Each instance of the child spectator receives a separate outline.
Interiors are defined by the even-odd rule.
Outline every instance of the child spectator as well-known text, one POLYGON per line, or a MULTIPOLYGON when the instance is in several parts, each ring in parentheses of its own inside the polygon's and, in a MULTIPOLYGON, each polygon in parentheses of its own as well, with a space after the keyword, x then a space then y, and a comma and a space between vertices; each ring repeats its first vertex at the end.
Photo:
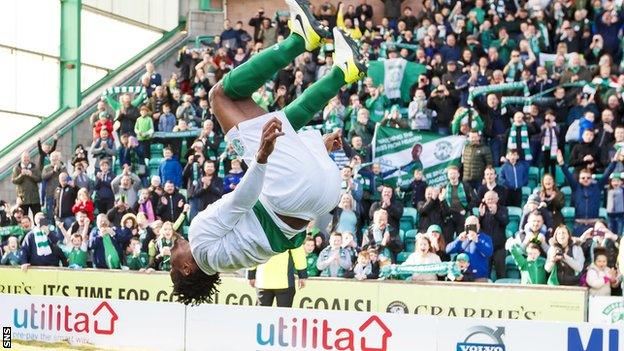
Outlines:
POLYGON ((413 180, 409 187, 412 192, 412 197, 411 199, 412 207, 416 208, 419 202, 425 200, 425 191, 428 185, 426 181, 423 178, 423 172, 419 169, 414 169, 413 180))
POLYGON ((135 122, 134 131, 137 137, 139 144, 139 149, 138 151, 140 159, 150 157, 150 140, 154 132, 153 118, 150 115, 150 109, 144 105, 140 107, 140 115, 135 122))
POLYGON ((7 241, 7 245, 5 246, 5 250, 0 262, 0 265, 4 265, 19 266, 20 264, 20 254, 19 250, 17 237, 13 236, 10 236, 7 241))
POLYGON ((150 194, 149 189, 144 188, 140 190, 139 195, 137 202, 134 207, 133 212, 137 214, 137 221, 139 214, 143 214, 146 220, 146 223, 149 224, 155 221, 156 217, 156 210, 153 204, 150 200, 150 194))
POLYGON ((169 147, 164 147, 163 154, 164 158, 161 162, 159 169, 159 175, 162 182, 166 183, 170 181, 178 188, 182 187, 182 167, 179 161, 175 158, 174 158, 172 149, 169 147))
POLYGON ((147 253, 142 251, 142 245, 138 237, 133 237, 130 242, 130 244, 126 250, 126 266, 131 270, 142 271, 148 268, 149 262, 149 258, 147 253))
POLYGON ((506 206, 510 206, 521 207, 522 203, 522 187, 528 185, 529 165, 527 161, 520 161, 519 151, 515 149, 508 150, 506 160, 505 160, 500 172, 500 176, 502 183, 507 189, 507 201, 506 206))
POLYGON ((558 143, 559 139, 559 128, 557 125, 555 113, 552 109, 545 112, 545 121, 541 128, 542 153, 543 151, 542 160, 543 165, 542 169, 546 172, 550 173, 553 177, 556 175, 556 169, 557 163, 556 158, 557 152, 560 148, 558 143))
POLYGON ((165 103, 163 106, 163 112, 159 118, 158 131, 163 132, 172 132, 176 124, 176 119, 175 115, 171 111, 171 107, 169 103, 165 103))
POLYGON ((475 270, 470 268, 470 258, 466 253, 457 254, 456 261, 461 274, 455 278, 456 281, 463 282, 475 282, 475 270))
POLYGON ((134 169, 138 169, 140 164, 139 159, 139 153, 137 149, 138 143, 136 137, 126 134, 122 134, 119 139, 120 139, 120 144, 117 155, 120 167, 126 165, 130 166, 134 169))
POLYGON ((88 248, 89 229, 90 219, 88 218, 82 218, 86 216, 85 211, 81 211, 77 216, 78 221, 67 230, 62 222, 58 221, 57 226, 63 234, 64 238, 63 244, 59 246, 63 251, 68 261, 68 268, 87 268, 88 248))
POLYGON ((156 246, 158 253, 155 258, 155 263, 159 271, 169 271, 171 268, 171 250, 178 235, 174 231, 172 223, 167 221, 163 223, 160 229, 160 236, 156 242, 156 246))
POLYGON ((617 287, 619 283, 619 277, 615 268, 610 268, 607 264, 607 256, 604 249, 599 248, 594 251, 594 262, 587 268, 586 279, 586 283, 589 288, 589 292, 590 296, 611 296, 611 289, 617 287))
MULTIPOLYGON (((529 142, 529 138, 533 135, 539 132, 538 128, 534 122, 526 123, 524 114, 518 110, 513 116, 513 122, 506 139, 507 141, 504 149, 508 152, 511 150, 516 150, 518 155, 519 160, 531 162, 533 159, 530 148, 529 142)), ((505 163, 505 157, 501 158, 501 163, 505 163)))
POLYGON ((121 252, 119 238, 115 230, 111 226, 106 214, 98 214, 96 222, 97 226, 92 233, 92 243, 91 247, 93 251, 93 264, 94 268, 109 269, 121 269, 121 252), (96 235, 93 239, 94 233, 96 235))
POLYGON ((86 213, 90 221, 94 221, 94 205, 93 201, 89 197, 88 192, 86 188, 83 188, 78 191, 77 197, 75 203, 72 208, 72 212, 75 214, 81 211, 86 213))
POLYGON ((110 117, 107 111, 101 111, 98 115, 98 120, 94 123, 93 132, 93 141, 99 137, 101 130, 108 130, 109 135, 113 136, 113 124, 109 117, 110 117))
POLYGON ((547 280, 547 274, 544 267, 546 262, 545 258, 541 256, 541 250, 540 245, 534 242, 531 242, 527 245, 525 250, 523 250, 521 245, 517 239, 510 238, 507 243, 506 247, 510 252, 517 266, 521 273, 521 284, 546 284, 547 280), (524 251, 526 251, 527 258, 523 256, 524 251))
POLYGON ((241 166, 241 160, 237 158, 231 160, 231 168, 229 172, 224 179, 224 193, 228 193, 234 190, 242 178, 244 174, 243 170, 241 166))
POLYGON ((624 188, 622 188, 622 183, 621 176, 618 172, 617 174, 611 174, 610 178, 609 187, 607 193, 607 201, 606 208, 609 220, 609 228, 617 235, 621 235, 624 228, 624 188))
MULTIPOLYGON (((413 265, 437 263, 441 262, 440 257, 431 251, 432 249, 431 243, 428 237, 422 234, 418 234, 416 238, 416 251, 409 256, 403 265, 413 265)), ((412 281, 437 281, 437 274, 422 274, 414 273, 411 278, 412 281)))
POLYGON ((317 266, 318 254, 314 253, 315 245, 315 241, 313 237, 307 235, 304 245, 304 250, 306 254, 307 270, 308 277, 318 277, 319 273, 317 266))
POLYGON ((372 271, 372 266, 370 260, 369 254, 367 251, 363 251, 358 254, 357 258, 357 262, 353 269, 354 278, 357 280, 363 280, 367 279, 367 277, 371 275, 372 271))
POLYGON ((110 172, 110 160, 101 160, 99 164, 100 171, 96 171, 95 192, 95 196, 97 200, 97 208, 99 213, 105 213, 114 206, 114 193, 112 189, 111 182, 115 177, 114 173, 110 172))

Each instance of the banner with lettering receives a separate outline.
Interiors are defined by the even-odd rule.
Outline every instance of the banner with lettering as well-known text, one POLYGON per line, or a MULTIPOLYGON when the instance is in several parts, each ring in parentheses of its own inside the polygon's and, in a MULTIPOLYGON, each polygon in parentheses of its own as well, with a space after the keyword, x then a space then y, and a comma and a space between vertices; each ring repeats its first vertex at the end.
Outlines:
POLYGON ((435 133, 414 131, 406 129, 399 129, 390 127, 378 126, 374 135, 373 148, 373 162, 380 163, 384 181, 393 186, 398 185, 404 187, 410 184, 415 169, 421 169, 429 185, 438 186, 446 183, 445 169, 450 165, 459 165, 466 139, 464 136, 449 136, 443 137, 435 133))

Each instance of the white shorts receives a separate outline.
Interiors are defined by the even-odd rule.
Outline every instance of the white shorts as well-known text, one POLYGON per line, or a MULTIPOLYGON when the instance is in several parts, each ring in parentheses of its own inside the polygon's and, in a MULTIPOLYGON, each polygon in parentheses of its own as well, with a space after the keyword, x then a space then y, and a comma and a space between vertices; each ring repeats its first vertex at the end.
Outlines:
MULTIPOLYGON (((239 123, 237 127, 231 129, 225 137, 227 141, 232 143, 235 151, 248 164, 254 160, 261 141, 262 128, 271 118, 276 117, 282 121, 282 128, 285 135, 278 137, 273 153, 269 156, 265 179, 260 200, 267 210, 287 216, 314 221, 317 217, 328 213, 336 207, 340 199, 341 179, 338 167, 328 155, 320 131, 310 130, 297 133, 293 128, 283 112, 275 112, 239 123)), ((276 223, 285 230, 292 229, 287 226, 275 216, 276 223)), ((295 231, 302 229, 294 227, 295 231)))

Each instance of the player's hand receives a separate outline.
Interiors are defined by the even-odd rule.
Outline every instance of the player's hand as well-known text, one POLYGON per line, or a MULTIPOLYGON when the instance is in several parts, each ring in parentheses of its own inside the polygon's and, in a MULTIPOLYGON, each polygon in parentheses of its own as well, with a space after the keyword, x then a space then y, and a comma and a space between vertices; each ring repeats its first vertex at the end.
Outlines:
POLYGON ((250 279, 248 282, 250 286, 250 287, 255 288, 255 279, 250 279))
POLYGON ((265 124, 263 128, 260 146, 256 157, 256 161, 261 164, 266 164, 269 156, 273 151, 275 147, 276 139, 280 136, 285 135, 282 131, 282 123, 278 118, 273 118, 265 124))
POLYGON ((328 152, 328 153, 334 151, 342 149, 343 147, 341 135, 341 130, 340 130, 335 131, 335 132, 323 135, 323 139, 325 147, 328 152))
POLYGON ((299 289, 301 289, 305 288, 306 284, 306 279, 298 279, 298 285, 299 289))

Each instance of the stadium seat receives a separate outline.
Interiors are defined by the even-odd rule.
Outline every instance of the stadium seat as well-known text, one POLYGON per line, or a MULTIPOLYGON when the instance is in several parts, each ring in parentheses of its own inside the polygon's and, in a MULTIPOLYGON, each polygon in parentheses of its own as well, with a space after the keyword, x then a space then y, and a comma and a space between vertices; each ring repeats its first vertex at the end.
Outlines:
POLYGON ((569 228, 573 228, 574 224, 575 208, 571 207, 563 207, 561 211, 562 215, 564 218, 564 222, 569 228))
POLYGON ((411 252, 410 253, 415 251, 415 237, 417 233, 417 230, 412 229, 412 230, 407 231, 402 238, 404 245, 404 251, 409 252, 411 252))
POLYGON ((519 224, 522 217, 522 209, 518 207, 517 207, 512 206, 508 207, 509 218, 509 222, 505 230, 515 233, 518 231, 519 224))
POLYGON ((560 190, 563 194, 565 199, 565 206, 571 206, 571 198, 572 192, 571 187, 567 186, 563 186, 565 187, 560 188, 560 190))
POLYGON ((404 230, 406 232, 415 228, 417 223, 417 219, 418 215, 416 209, 415 209, 411 207, 405 207, 404 210, 403 214, 400 221, 400 229, 404 230))
POLYGON ((515 234, 516 233, 511 231, 507 229, 506 230, 506 237, 507 239, 513 237, 515 234))
POLYGON ((522 202, 524 205, 527 201, 532 192, 532 188, 528 186, 524 186, 523 188, 522 186, 522 202))
POLYGON ((150 145, 150 151, 153 158, 155 156, 162 157, 164 146, 164 145, 159 143, 155 143, 150 145))
POLYGON ((532 194, 539 194, 541 190, 541 185, 538 185, 534 187, 533 190, 532 194))
POLYGON ((531 188, 535 188, 540 182, 540 172, 538 167, 530 167, 529 170, 529 181, 528 186, 531 188))
POLYGON ((150 174, 153 175, 158 175, 159 171, 159 167, 161 162, 163 159, 159 157, 152 157, 149 161, 149 166, 150 174))
POLYGON ((607 209, 603 207, 602 206, 599 210, 599 217, 604 220, 608 222, 608 220, 607 209))
POLYGON ((401 264, 406 261, 409 256, 412 253, 410 252, 402 251, 404 252, 400 252, 397 256, 397 264, 401 264))
POLYGON ((521 280, 520 279, 508 278, 500 278, 502 279, 498 279, 494 282, 497 284, 520 284, 521 280))
POLYGON ((507 255, 505 261, 506 270, 506 274, 507 278, 517 279, 520 278, 520 272, 512 256, 511 255, 507 255))
POLYGON ((217 150, 218 155, 222 154, 225 151, 227 144, 225 141, 221 141, 220 145, 219 143, 218 152, 217 150))
POLYGON ((562 186, 566 184, 566 180, 563 172, 561 168, 562 167, 556 167, 556 182, 557 186, 561 188, 562 186))

